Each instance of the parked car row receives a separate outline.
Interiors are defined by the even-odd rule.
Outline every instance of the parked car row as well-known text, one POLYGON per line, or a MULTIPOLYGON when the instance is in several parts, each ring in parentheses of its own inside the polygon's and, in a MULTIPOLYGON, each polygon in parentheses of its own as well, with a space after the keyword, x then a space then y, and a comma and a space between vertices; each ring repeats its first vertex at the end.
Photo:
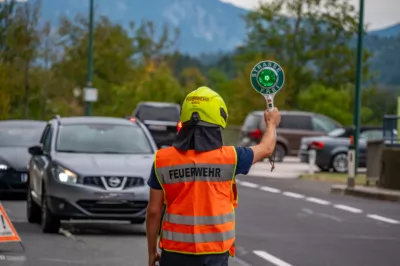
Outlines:
MULTIPOLYGON (((349 146, 351 143, 351 139, 354 135, 354 127, 346 127, 342 128, 339 128, 332 131, 326 136, 316 137, 306 137, 302 138, 300 148, 299 155, 301 162, 308 163, 308 154, 311 149, 316 150, 316 165, 323 171, 328 171, 332 170, 336 172, 343 173, 348 172, 348 163, 347 155, 349 146)), ((358 167, 366 167, 367 157, 367 141, 372 140, 382 139, 383 135, 382 127, 376 126, 360 126, 360 134, 358 160, 358 167)))
MULTIPOLYGON (((281 115, 281 122, 277 129, 277 141, 275 161, 279 162, 283 161, 284 157, 289 155, 297 157, 302 137, 323 136, 336 129, 342 128, 341 124, 324 115, 309 112, 291 111, 280 111, 281 115)), ((266 129, 266 125, 264 119, 264 111, 254 111, 247 116, 241 130, 240 143, 241 146, 251 146, 259 143, 266 129)))
MULTIPOLYGON (((311 149, 316 150, 316 165, 323 171, 333 171, 342 173, 347 172, 348 166, 347 155, 351 137, 354 136, 354 127, 344 127, 336 121, 324 115, 315 113, 295 111, 280 111, 281 115, 281 122, 277 129, 276 162, 282 162, 285 156, 298 156, 303 163, 308 163, 308 154, 311 149)), ((266 125, 264 119, 264 111, 255 111, 248 114, 241 129, 239 146, 251 146, 259 143, 266 129, 266 125)), ((359 167, 366 167, 367 158, 367 142, 370 140, 382 139, 384 137, 382 126, 361 126, 359 139, 359 157, 358 159, 359 167)), ((385 132, 388 137, 398 132, 385 132)))

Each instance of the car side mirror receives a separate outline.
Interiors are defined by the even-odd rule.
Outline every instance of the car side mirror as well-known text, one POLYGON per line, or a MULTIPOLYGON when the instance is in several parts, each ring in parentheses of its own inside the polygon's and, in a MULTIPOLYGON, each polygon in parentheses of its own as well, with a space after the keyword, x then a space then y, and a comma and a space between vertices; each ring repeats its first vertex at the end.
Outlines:
POLYGON ((41 146, 39 145, 34 145, 36 146, 29 147, 28 150, 29 153, 34 156, 37 155, 41 155, 43 154, 43 150, 41 146))

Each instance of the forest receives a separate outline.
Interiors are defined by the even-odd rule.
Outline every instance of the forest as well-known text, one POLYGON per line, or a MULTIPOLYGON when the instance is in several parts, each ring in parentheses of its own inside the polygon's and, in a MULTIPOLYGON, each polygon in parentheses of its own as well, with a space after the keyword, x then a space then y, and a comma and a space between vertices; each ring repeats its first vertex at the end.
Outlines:
MULTIPOLYGON (((233 53, 221 55, 204 55, 201 59, 182 54, 175 48, 179 38, 179 28, 163 27, 162 34, 156 34, 157 30, 151 21, 132 21, 127 29, 104 16, 96 17, 94 28, 94 49, 93 86, 99 90, 99 100, 94 104, 93 115, 121 117, 129 115, 139 101, 161 101, 181 103, 188 92, 204 85, 209 86, 221 94, 228 106, 230 125, 241 125, 248 112, 266 108, 266 102, 251 87, 249 76, 253 66, 261 60, 275 60, 284 68, 286 79, 285 86, 275 98, 275 105, 282 110, 302 110, 321 113, 331 117, 344 125, 352 125, 356 64, 356 50, 348 44, 356 37, 358 18, 355 8, 345 1, 325 1, 279 0, 269 4, 264 4, 244 17, 249 33, 243 45, 237 48, 233 53), (290 17, 280 15, 285 8, 290 17)), ((85 104, 82 98, 82 89, 86 86, 88 63, 88 14, 80 14, 71 19, 61 15, 56 26, 40 19, 41 1, 30 1, 21 6, 12 1, 0 4, 0 119, 47 119, 56 114, 63 116, 83 115, 85 104)), ((398 87, 388 87, 378 82, 380 76, 386 74, 377 72, 371 65, 372 52, 365 48, 363 52, 363 78, 361 124, 381 125, 384 114, 396 113, 396 98, 400 91, 398 87)))

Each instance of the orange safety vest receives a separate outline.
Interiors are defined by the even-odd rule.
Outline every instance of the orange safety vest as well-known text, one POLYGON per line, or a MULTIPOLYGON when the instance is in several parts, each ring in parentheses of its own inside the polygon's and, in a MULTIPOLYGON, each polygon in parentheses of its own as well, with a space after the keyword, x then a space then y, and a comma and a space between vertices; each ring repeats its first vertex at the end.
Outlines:
POLYGON ((166 209, 163 219, 160 237, 160 248, 168 251, 186 254, 204 255, 209 254, 221 254, 229 251, 231 256, 235 256, 235 214, 234 210, 237 205, 237 197, 236 184, 234 179, 237 161, 235 148, 231 146, 225 146, 221 148, 206 152, 196 152, 192 150, 181 152, 172 147, 162 149, 157 152, 155 158, 155 170, 157 178, 164 192, 164 201, 166 209))

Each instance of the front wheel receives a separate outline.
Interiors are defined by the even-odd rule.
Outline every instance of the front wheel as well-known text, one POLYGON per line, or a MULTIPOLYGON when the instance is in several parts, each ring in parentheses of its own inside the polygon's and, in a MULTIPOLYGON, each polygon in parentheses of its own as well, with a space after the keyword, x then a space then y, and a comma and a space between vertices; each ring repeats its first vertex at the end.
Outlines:
POLYGON ((50 209, 48 207, 48 202, 47 197, 44 190, 43 189, 42 208, 41 226, 43 234, 44 233, 58 233, 59 229, 61 225, 60 219, 51 213, 50 209))
POLYGON ((277 143, 279 144, 276 144, 275 157, 275 162, 282 162, 286 154, 286 152, 285 147, 281 144, 277 143))
POLYGON ((339 153, 335 155, 334 156, 332 160, 332 167, 335 172, 342 173, 346 173, 348 170, 348 161, 347 154, 345 153, 339 153))
POLYGON ((27 219, 29 223, 35 223, 39 224, 41 221, 41 210, 39 205, 34 201, 32 197, 30 185, 28 185, 27 194, 27 201, 26 205, 27 219))

